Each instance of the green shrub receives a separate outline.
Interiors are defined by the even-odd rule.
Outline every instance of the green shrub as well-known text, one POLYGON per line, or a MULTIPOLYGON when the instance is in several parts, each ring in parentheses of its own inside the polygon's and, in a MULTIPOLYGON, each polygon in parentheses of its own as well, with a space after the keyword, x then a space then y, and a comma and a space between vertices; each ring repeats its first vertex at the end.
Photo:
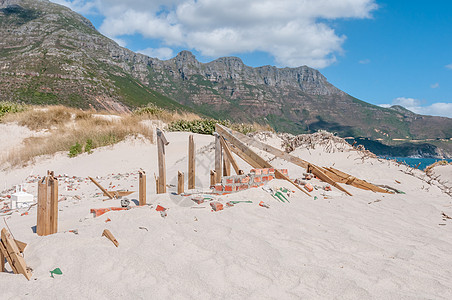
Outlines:
POLYGON ((93 143, 92 139, 87 139, 84 150, 86 150, 84 151, 90 154, 94 151, 91 150, 95 147, 93 147, 93 143))
POLYGON ((20 112, 26 110, 26 106, 22 104, 6 101, 1 101, 0 104, 0 118, 1 118, 8 113, 15 113, 20 112))
POLYGON ((167 111, 164 109, 159 107, 152 103, 148 103, 146 106, 139 108, 135 109, 133 113, 139 115, 149 115, 158 116, 162 114, 167 111))
POLYGON ((69 153, 69 157, 71 157, 71 158, 76 156, 82 153, 82 148, 81 143, 80 145, 77 141, 76 144, 70 147, 69 153))

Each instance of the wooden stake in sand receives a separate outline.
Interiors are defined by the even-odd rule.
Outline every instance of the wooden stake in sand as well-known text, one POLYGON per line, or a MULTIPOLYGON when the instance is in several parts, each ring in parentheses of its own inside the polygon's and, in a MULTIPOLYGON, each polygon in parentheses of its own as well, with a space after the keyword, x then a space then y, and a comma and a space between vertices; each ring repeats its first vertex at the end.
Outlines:
POLYGON ((217 183, 221 182, 222 166, 222 149, 221 145, 220 136, 218 133, 214 132, 215 140, 215 183, 217 183))
POLYGON ((231 165, 229 160, 226 155, 223 155, 223 176, 230 176, 231 174, 231 165))
POLYGON ((210 170, 210 184, 211 188, 213 186, 215 186, 216 175, 216 171, 214 170, 210 170))
MULTIPOLYGON (((58 180, 52 175, 48 175, 38 182, 38 200, 37 219, 36 232, 39 236, 43 236, 56 233, 58 230, 58 180)), ((53 174, 53 172, 49 172, 49 174, 53 174)))
POLYGON ((177 194, 181 195, 180 194, 184 193, 184 173, 183 173, 179 171, 178 172, 178 177, 177 194))
POLYGON ((242 175, 244 174, 243 170, 240 170, 237 163, 232 154, 230 148, 226 142, 223 137, 220 136, 220 141, 222 145, 224 155, 226 156, 228 160, 232 165, 237 175, 242 175))
POLYGON ((2 259, 2 263, 0 263, 0 269, 4 272, 4 261, 5 257, 11 268, 15 274, 23 274, 29 281, 32 275, 31 272, 27 267, 24 258, 20 254, 19 248, 9 232, 4 227, 1 231, 0 250, 1 253, 0 258, 2 259))
POLYGON ((194 189, 195 187, 195 149, 194 136, 190 134, 189 139, 189 144, 188 163, 188 189, 194 189))
POLYGON ((145 172, 140 170, 139 173, 139 205, 141 206, 146 205, 146 177, 145 172))
POLYGON ((101 235, 106 237, 113 242, 113 243, 117 248, 119 245, 119 243, 108 229, 105 229, 101 235))
POLYGON ((158 154, 159 176, 159 186, 158 193, 166 193, 166 174, 165 153, 165 147, 163 147, 169 144, 169 143, 163 133, 158 127, 156 131, 157 133, 157 138, 158 154))

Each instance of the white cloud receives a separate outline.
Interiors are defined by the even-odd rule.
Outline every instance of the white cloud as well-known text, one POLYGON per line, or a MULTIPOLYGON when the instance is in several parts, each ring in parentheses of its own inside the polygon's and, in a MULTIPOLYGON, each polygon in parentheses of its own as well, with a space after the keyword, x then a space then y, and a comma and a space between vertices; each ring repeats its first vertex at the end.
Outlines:
POLYGON ((369 64, 371 62, 370 59, 362 59, 364 60, 360 60, 359 63, 360 64, 369 64))
POLYGON ((452 63, 445 66, 445 67, 452 70, 452 63))
POLYGON ((69 7, 69 8, 82 14, 91 13, 92 13, 95 8, 95 2, 93 2, 82 0, 51 0, 52 2, 69 7))
POLYGON ((93 4, 96 9, 105 18, 99 30, 110 37, 138 34, 151 39, 156 39, 167 48, 175 46, 199 51, 202 55, 214 57, 259 51, 269 53, 279 65, 295 67, 306 64, 312 67, 321 68, 336 62, 336 56, 342 54, 342 46, 346 37, 335 32, 329 20, 356 18, 354 19, 370 18, 372 11, 378 8, 374 0, 262 0, 151 0, 131 0, 127 1, 117 0, 53 0, 75 8, 93 4))
POLYGON ((452 103, 439 102, 428 105, 422 105, 421 101, 413 98, 400 97, 393 100, 391 104, 382 104, 378 106, 388 108, 394 105, 398 105, 402 106, 411 111, 418 114, 427 115, 440 116, 452 118, 452 103))
POLYGON ((155 57, 161 59, 161 60, 165 60, 169 59, 173 57, 173 50, 169 48, 163 47, 161 48, 147 48, 142 50, 138 50, 137 52, 151 57, 155 57))
POLYGON ((431 84, 430 87, 433 89, 439 88, 440 84, 439 86, 439 83, 433 83, 435 84, 431 84))

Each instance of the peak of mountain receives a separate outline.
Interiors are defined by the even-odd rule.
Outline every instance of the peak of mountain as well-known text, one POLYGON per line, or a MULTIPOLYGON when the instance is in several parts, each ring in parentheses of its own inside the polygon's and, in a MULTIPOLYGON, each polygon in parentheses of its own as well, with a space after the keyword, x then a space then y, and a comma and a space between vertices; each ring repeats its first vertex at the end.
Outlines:
POLYGON ((311 132, 324 129, 346 136, 358 136, 390 140, 394 138, 420 139, 424 138, 452 138, 452 119, 421 116, 399 108, 382 108, 354 98, 335 87, 317 70, 304 66, 293 68, 279 68, 272 66, 252 67, 245 65, 241 59, 236 57, 222 57, 207 63, 200 63, 190 51, 182 51, 173 58, 164 61, 127 50, 99 33, 87 19, 65 7, 45 0, 0 0, 0 95, 1 99, 40 104, 61 104, 86 108, 91 107, 119 111, 123 111, 152 102, 160 106, 175 109, 193 110, 210 117, 231 119, 236 121, 268 123, 277 130, 294 133, 311 132))

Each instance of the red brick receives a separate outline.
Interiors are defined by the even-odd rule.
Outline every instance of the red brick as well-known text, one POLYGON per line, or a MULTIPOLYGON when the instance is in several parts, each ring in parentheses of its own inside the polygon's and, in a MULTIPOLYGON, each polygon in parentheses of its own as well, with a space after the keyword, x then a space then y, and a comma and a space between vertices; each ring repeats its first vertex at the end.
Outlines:
POLYGON ((255 173, 253 174, 260 175, 261 173, 261 169, 254 169, 250 170, 250 173, 255 173))
POLYGON ((269 175, 268 178, 269 181, 273 180, 275 178, 273 176, 269 175))
POLYGON ((269 181, 269 176, 262 176, 262 181, 269 181))
POLYGON ((306 187, 304 188, 310 192, 314 191, 313 190, 313 186, 309 183, 308 183, 303 187, 306 187))
POLYGON ((213 210, 216 211, 223 210, 223 204, 219 202, 214 201, 216 202, 211 202, 210 204, 213 210))
POLYGON ((254 177, 254 182, 261 182, 261 177, 256 177, 258 176, 254 177))
POLYGON ((224 191, 233 191, 233 186, 231 185, 225 185, 224 187, 224 191))
POLYGON ((249 176, 245 176, 247 177, 241 179, 241 183, 248 183, 250 181, 250 177, 249 176))
POLYGON ((249 188, 249 186, 247 185, 240 185, 238 188, 238 190, 244 190, 249 188))
POLYGON ((268 170, 270 169, 264 168, 266 169, 261 169, 262 173, 262 174, 267 175, 268 174, 268 170))
POLYGON ((275 173, 275 169, 271 168, 268 169, 269 174, 274 174, 275 173))
POLYGON ((215 190, 218 191, 223 191, 223 186, 220 184, 218 184, 214 186, 215 190))
POLYGON ((288 170, 286 169, 279 169, 280 172, 285 175, 288 175, 288 170))
POLYGON ((232 178, 227 178, 226 181, 227 184, 231 184, 234 183, 234 179, 232 178))

